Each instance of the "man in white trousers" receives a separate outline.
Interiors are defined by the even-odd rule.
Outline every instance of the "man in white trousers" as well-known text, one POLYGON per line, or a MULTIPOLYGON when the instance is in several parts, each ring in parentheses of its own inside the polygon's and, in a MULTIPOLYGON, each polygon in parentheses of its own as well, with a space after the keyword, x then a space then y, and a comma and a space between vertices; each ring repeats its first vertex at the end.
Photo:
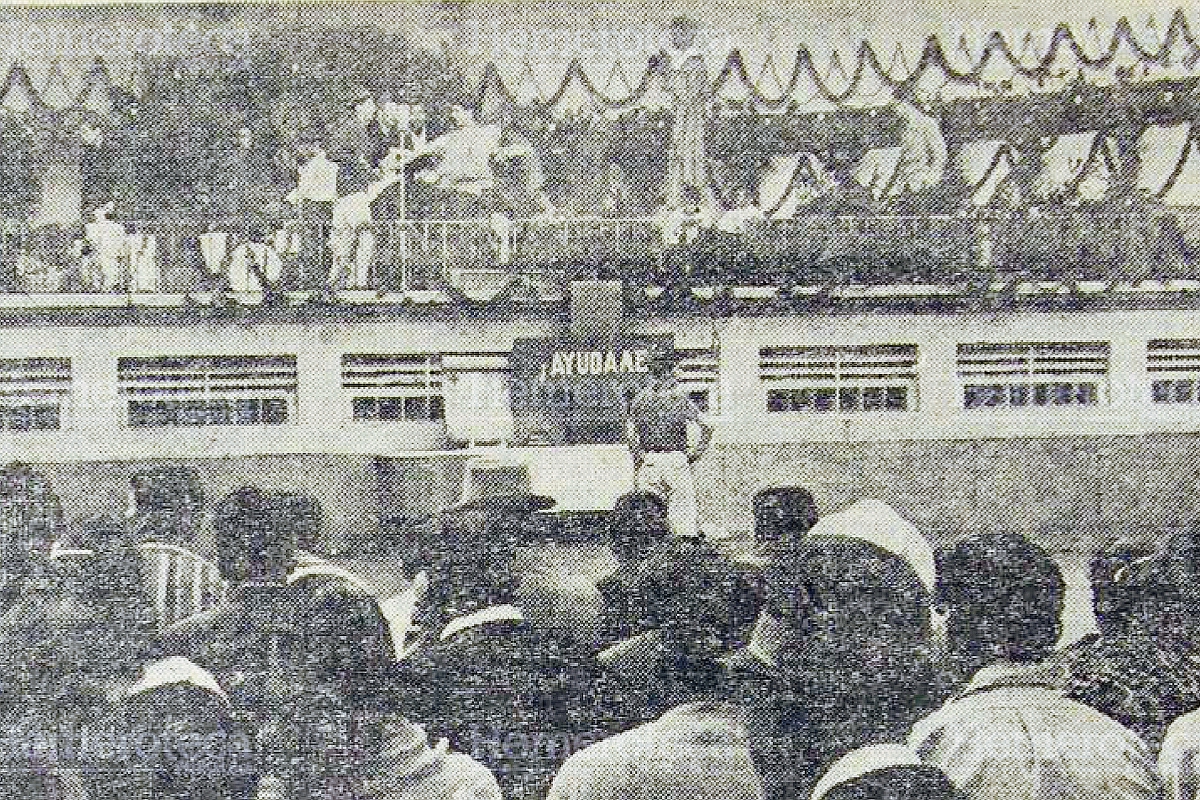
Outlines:
POLYGON ((628 424, 628 442, 634 460, 636 488, 658 494, 666 500, 672 535, 679 537, 694 537, 700 534, 698 509, 692 465, 703 455, 711 440, 713 429, 690 399, 680 391, 676 379, 674 358, 668 355, 656 357, 650 364, 652 382, 631 401, 628 424))

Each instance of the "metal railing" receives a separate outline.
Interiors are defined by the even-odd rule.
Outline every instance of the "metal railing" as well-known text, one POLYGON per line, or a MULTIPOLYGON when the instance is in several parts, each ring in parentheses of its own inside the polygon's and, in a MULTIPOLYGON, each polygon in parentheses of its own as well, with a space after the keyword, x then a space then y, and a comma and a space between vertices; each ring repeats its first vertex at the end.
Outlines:
POLYGON ((84 230, 31 229, 11 221, 0 223, 0 291, 11 293, 136 293, 193 294, 202 292, 363 290, 374 294, 452 288, 468 291, 498 290, 516 276, 547 282, 593 277, 624 279, 638 285, 826 285, 918 283, 954 284, 986 276, 1017 276, 1045 280, 1077 279, 1116 280, 1191 278, 1200 276, 1200 211, 1109 214, 1078 212, 997 215, 809 216, 750 223, 736 233, 689 224, 673 230, 655 218, 438 219, 383 222, 349 230, 322 224, 290 222, 267 234, 244 227, 182 222, 125 222, 127 239, 117 245, 80 248, 84 230), (233 265, 240 247, 253 239, 270 241, 279 260, 269 269, 233 265))

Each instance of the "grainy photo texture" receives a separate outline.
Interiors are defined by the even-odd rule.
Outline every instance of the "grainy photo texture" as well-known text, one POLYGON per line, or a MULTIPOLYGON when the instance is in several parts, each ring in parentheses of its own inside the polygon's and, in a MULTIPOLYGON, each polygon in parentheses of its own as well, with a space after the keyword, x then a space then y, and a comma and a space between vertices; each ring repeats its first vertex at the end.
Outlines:
POLYGON ((13 800, 1200 800, 1200 8, 1151 1, 830 0, 351 0, 347 2, 0 4, 0 796, 13 800))

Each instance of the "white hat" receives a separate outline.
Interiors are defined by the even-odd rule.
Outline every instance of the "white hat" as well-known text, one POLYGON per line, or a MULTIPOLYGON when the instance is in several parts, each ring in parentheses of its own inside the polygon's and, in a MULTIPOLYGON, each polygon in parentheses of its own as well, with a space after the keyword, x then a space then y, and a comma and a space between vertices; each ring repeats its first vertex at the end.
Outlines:
POLYGON ((900 557, 910 564, 928 592, 933 593, 936 573, 933 549, 923 534, 884 502, 870 497, 859 501, 839 512, 821 517, 809 532, 810 537, 835 537, 860 540, 869 543, 900 557))
POLYGON ((219 697, 225 705, 229 703, 229 697, 210 672, 182 656, 172 656, 149 664, 144 668, 141 678, 129 688, 127 694, 132 697, 161 687, 178 684, 188 684, 212 693, 219 697))
POLYGON ((922 763, 914 751, 902 744, 878 744, 864 747, 851 751, 833 763, 820 779, 812 792, 810 800, 821 800, 835 787, 876 771, 893 767, 918 766, 922 763))

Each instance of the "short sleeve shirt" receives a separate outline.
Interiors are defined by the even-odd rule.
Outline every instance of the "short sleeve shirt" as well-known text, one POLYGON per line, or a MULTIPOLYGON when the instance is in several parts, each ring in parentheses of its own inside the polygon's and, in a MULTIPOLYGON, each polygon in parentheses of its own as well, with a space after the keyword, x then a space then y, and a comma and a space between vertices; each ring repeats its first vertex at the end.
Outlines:
POLYGON ((658 390, 650 388, 638 394, 630 405, 630 420, 634 426, 643 449, 647 451, 685 451, 687 447, 687 435, 688 423, 700 420, 700 412, 688 398, 676 390, 658 390))

